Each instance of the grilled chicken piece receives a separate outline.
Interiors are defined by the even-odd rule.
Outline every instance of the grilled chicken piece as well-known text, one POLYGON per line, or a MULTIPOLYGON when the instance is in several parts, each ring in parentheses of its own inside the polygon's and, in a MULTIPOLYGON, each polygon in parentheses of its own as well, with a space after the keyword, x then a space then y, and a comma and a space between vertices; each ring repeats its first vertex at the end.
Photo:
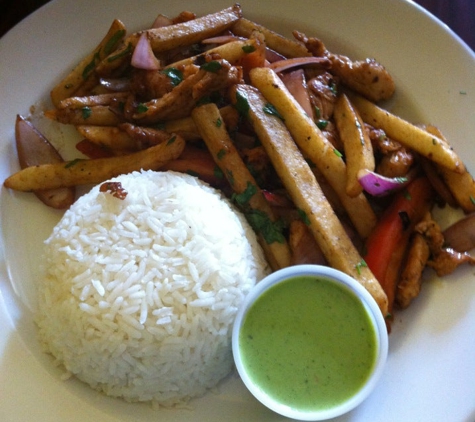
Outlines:
POLYGON ((242 69, 231 65, 225 60, 207 57, 208 68, 202 67, 198 72, 190 76, 180 83, 169 92, 160 98, 154 99, 144 104, 145 111, 141 111, 134 114, 133 119, 140 124, 153 124, 162 121, 181 118, 190 115, 191 111, 201 99, 211 94, 219 91, 228 87, 242 82, 242 69))
POLYGON ((318 111, 317 119, 329 120, 333 114, 334 107, 337 97, 337 93, 335 88, 336 84, 334 76, 327 72, 321 74, 310 79, 307 84, 309 89, 310 97, 312 104, 318 111))
POLYGON ((462 253, 454 250, 454 249, 445 247, 445 240, 440 227, 432 218, 428 220, 425 220, 416 226, 416 231, 422 234, 426 239, 430 248, 431 256, 427 263, 428 266, 434 269, 439 277, 452 273, 458 266, 467 263, 471 265, 475 265, 475 259, 467 252, 462 253))
POLYGON ((395 88, 395 84, 393 79, 387 70, 379 63, 375 60, 370 58, 362 61, 353 61, 349 58, 343 55, 335 54, 327 50, 325 46, 321 40, 317 38, 309 38, 304 34, 298 31, 294 31, 293 34, 296 39, 304 44, 311 54, 318 57, 323 55, 331 60, 331 72, 340 78, 342 83, 372 101, 377 101, 389 99, 394 94, 395 88))
POLYGON ((400 149, 391 152, 383 156, 376 168, 376 172, 386 177, 394 178, 395 177, 402 177, 406 176, 413 165, 415 160, 414 154, 406 148, 402 147, 400 149))
POLYGON ((292 265, 307 264, 316 264, 325 265, 326 261, 321 250, 309 229, 302 220, 295 220, 290 223, 289 238, 289 244, 292 254, 292 265))
POLYGON ((419 233, 415 233, 412 237, 408 253, 408 257, 402 272, 396 291, 396 302, 399 307, 404 308, 408 307, 414 298, 415 299, 419 294, 421 289, 422 279, 422 273, 430 256, 430 250, 426 239, 419 233))

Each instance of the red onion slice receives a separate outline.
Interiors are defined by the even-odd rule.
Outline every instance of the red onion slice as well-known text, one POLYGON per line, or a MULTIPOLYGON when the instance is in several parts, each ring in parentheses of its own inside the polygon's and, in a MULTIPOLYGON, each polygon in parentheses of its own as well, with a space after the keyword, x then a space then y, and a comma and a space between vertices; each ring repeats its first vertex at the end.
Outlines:
POLYGON ((358 175, 358 179, 364 190, 374 196, 384 196, 402 189, 412 180, 413 176, 410 172, 407 177, 397 177, 391 178, 383 176, 375 172, 363 168, 358 175))
POLYGON ((159 14, 155 19, 151 27, 151 28, 155 29, 164 27, 172 25, 173 23, 172 19, 171 19, 166 16, 162 14, 159 14))
POLYGON ((218 44, 220 45, 240 40, 245 40, 245 38, 239 37, 235 35, 229 34, 227 35, 223 35, 207 38, 201 41, 202 44, 218 44))
POLYGON ((269 67, 278 73, 288 69, 301 66, 312 65, 319 65, 323 68, 329 68, 331 64, 330 60, 325 57, 302 57, 300 58, 296 58, 281 60, 271 63, 269 67))
POLYGON ((282 75, 281 78, 284 84, 295 99, 301 106, 305 112, 309 117, 313 117, 313 109, 307 87, 307 85, 304 73, 302 69, 298 69, 282 75))
POLYGON ((160 63, 154 54, 148 38, 144 31, 140 37, 134 50, 131 61, 132 66, 140 69, 149 70, 158 70, 160 67, 160 63))

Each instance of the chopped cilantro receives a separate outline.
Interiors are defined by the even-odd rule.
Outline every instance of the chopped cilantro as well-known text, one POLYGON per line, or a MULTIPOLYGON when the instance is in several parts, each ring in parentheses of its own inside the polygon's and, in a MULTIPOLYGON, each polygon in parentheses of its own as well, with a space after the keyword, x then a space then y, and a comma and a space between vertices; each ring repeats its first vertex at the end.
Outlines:
POLYGON ((126 48, 121 51, 119 51, 116 55, 108 57, 107 60, 107 62, 112 62, 125 56, 131 53, 133 47, 131 43, 129 43, 126 48))
POLYGON ((242 50, 247 54, 254 52, 256 50, 254 46, 250 45, 246 45, 242 47, 242 50))
POLYGON ((167 142, 166 144, 167 146, 174 143, 176 139, 176 136, 172 136, 167 142))
POLYGON ((263 111, 267 114, 275 116, 279 118, 284 121, 284 118, 283 118, 275 107, 275 106, 270 103, 266 103, 263 108, 263 111))
POLYGON ((319 107, 317 106, 315 106, 315 114, 318 120, 319 119, 321 118, 321 111, 319 107))
POLYGON ((256 185, 248 181, 247 184, 246 188, 242 193, 238 194, 234 193, 232 196, 232 200, 242 207, 248 204, 253 195, 257 193, 257 189, 256 185))
POLYGON ((170 79, 172 86, 176 86, 180 84, 183 81, 184 77, 183 73, 178 69, 173 67, 162 69, 161 73, 164 74, 170 79))
POLYGON ((305 224, 306 226, 310 226, 310 221, 307 215, 303 210, 299 209, 298 210, 298 214, 300 218, 305 224))
POLYGON ((222 67, 222 65, 219 61, 213 60, 214 61, 207 62, 200 66, 200 68, 209 72, 214 73, 218 72, 222 67))
POLYGON ((249 223, 256 233, 262 235, 266 243, 270 244, 275 242, 282 243, 286 240, 282 232, 284 227, 283 221, 279 220, 275 222, 272 222, 269 216, 265 213, 259 210, 251 210, 245 214, 247 219, 249 223))
POLYGON ((85 79, 90 75, 95 68, 96 66, 96 62, 100 60, 100 54, 98 50, 93 56, 92 60, 87 64, 83 70, 82 74, 82 78, 85 79))
POLYGON ((81 161, 83 161, 83 159, 82 159, 79 158, 75 159, 66 163, 65 166, 66 169, 70 168, 74 166, 81 161))
POLYGON ((224 177, 224 175, 222 171, 219 166, 215 166, 213 170, 213 172, 214 176, 218 179, 223 179, 224 177))
POLYGON ((329 120, 319 119, 316 123, 317 127, 321 130, 324 130, 327 126, 329 122, 327 121, 329 120))
POLYGON ((148 108, 145 104, 141 103, 137 106, 136 112, 137 110, 137 113, 144 113, 148 111, 148 108))
POLYGON ((228 180, 231 186, 233 186, 235 181, 233 172, 231 170, 227 169, 226 172, 226 177, 228 180))
POLYGON ((219 150, 216 155, 219 161, 220 160, 226 155, 226 150, 223 148, 219 150))
POLYGON ((366 262, 365 262, 363 258, 362 260, 355 265, 356 270, 359 275, 361 274, 361 268, 366 267, 368 266, 366 262))
POLYGON ((118 43, 126 33, 126 30, 119 30, 109 39, 104 48, 104 54, 107 55, 111 54, 116 47, 118 43))
POLYGON ((92 112, 91 108, 87 106, 84 106, 81 110, 82 116, 84 120, 88 119, 91 116, 92 112))
POLYGON ((250 108, 250 106, 247 98, 238 91, 237 93, 236 91, 236 102, 235 106, 240 115, 245 116, 247 116, 250 108))

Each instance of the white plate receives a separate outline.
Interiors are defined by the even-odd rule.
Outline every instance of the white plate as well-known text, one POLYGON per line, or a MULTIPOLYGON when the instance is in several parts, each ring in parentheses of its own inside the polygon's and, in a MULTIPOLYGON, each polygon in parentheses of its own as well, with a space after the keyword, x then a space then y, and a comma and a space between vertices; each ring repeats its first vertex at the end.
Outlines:
MULTIPOLYGON (((33 420, 38 421, 165 421, 280 421, 284 419, 265 409, 252 398, 237 377, 227 379, 216 394, 212 393, 193 402, 194 411, 153 410, 146 404, 130 404, 98 394, 76 380, 62 381, 50 358, 39 351, 32 316, 34 301, 34 286, 41 244, 61 214, 45 208, 30 194, 15 194, 2 188, 0 197, 3 258, 0 262, 0 420, 6 422, 33 420)), ((393 106, 396 111, 415 122, 435 123, 443 130, 473 171, 475 164, 473 137, 475 132, 475 55, 448 28, 413 4, 402 0, 295 0, 284 2, 241 0, 245 15, 287 35, 295 28, 322 38, 331 49, 359 59, 371 56, 382 62, 395 77, 398 90, 393 106)), ((441 281, 428 271, 421 297, 407 311, 398 313, 391 336, 388 365, 376 391, 359 407, 338 421, 432 421, 472 422, 475 418, 475 286, 473 268, 464 268, 441 281)), ((16 113, 27 114, 31 105, 47 102, 49 90, 82 56, 93 48, 108 28, 113 18, 120 18, 131 31, 148 26, 159 12, 172 15, 186 9, 202 14, 232 5, 221 0, 209 0, 194 4, 186 1, 143 0, 139 2, 128 0, 58 0, 48 4, 21 23, 0 40, 0 105, 0 177, 2 181, 18 167, 14 146, 14 122, 16 113)), ((44 129, 61 144, 67 141, 69 133, 53 125, 44 129)))

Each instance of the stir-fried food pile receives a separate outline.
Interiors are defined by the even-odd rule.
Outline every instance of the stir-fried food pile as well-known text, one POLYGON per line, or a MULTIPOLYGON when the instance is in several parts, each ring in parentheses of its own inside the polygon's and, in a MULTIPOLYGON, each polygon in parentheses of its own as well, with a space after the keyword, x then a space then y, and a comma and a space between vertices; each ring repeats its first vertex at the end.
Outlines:
POLYGON ((299 263, 327 264, 343 271, 360 281, 377 301, 384 315, 391 315, 395 306, 407 307, 419 293, 424 269, 431 266, 440 276, 452 272, 460 263, 474 263, 468 252, 474 245, 466 227, 473 223, 470 217, 443 232, 431 214, 433 207, 447 204, 470 215, 475 209, 475 183, 460 158, 435 126, 416 126, 377 105, 393 96, 396 88, 390 73, 374 59, 356 61, 328 50, 322 40, 295 30, 291 39, 246 18, 238 4, 215 13, 199 17, 189 11, 172 18, 159 14, 151 28, 129 34, 121 21, 115 20, 102 41, 51 91, 52 109, 45 112, 46 117, 67 125, 74 125, 83 139, 75 146, 86 157, 64 163, 52 146, 25 118, 17 117, 17 146, 22 169, 3 183, 10 189, 35 192, 48 205, 61 209, 74 202, 74 185, 100 183, 114 176, 139 169, 170 170, 190 173, 221 189, 240 207, 256 232, 273 270, 299 263))

